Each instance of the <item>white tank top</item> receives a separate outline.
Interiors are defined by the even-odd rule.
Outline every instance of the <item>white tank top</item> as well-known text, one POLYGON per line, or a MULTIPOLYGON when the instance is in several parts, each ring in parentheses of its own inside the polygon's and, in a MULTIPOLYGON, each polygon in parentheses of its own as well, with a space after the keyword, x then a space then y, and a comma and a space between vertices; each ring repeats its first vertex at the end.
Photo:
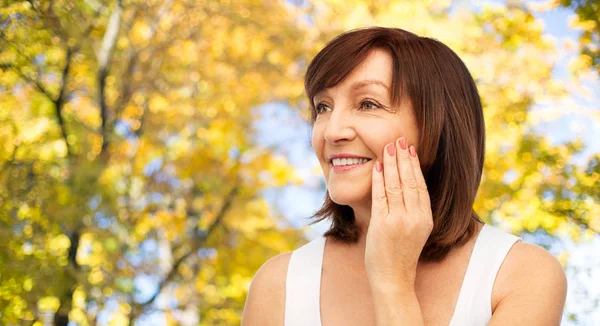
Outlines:
MULTIPOLYGON (((503 231, 496 227, 484 224, 476 240, 459 294, 454 313, 449 326, 485 326, 491 318, 491 301, 493 284, 499 269, 512 245, 521 238, 503 231)), ((320 237, 293 251, 289 262, 286 281, 285 326, 322 326, 320 312, 320 290, 323 256, 326 237, 320 237)))

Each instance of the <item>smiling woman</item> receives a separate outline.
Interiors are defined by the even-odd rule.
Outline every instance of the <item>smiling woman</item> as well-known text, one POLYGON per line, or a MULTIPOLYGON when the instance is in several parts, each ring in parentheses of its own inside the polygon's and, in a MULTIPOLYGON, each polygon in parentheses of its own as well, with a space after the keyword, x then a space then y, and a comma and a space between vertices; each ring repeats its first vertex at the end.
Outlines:
MULTIPOLYGON (((346 119, 348 133, 356 123, 361 134, 356 137, 374 141, 372 152, 384 147, 386 143, 404 135, 409 144, 415 144, 430 194, 435 227, 422 255, 426 260, 440 260, 455 246, 463 243, 473 236, 482 222, 472 210, 483 167, 485 136, 483 114, 477 89, 466 67, 453 51, 439 41, 420 37, 401 30, 370 29, 344 34, 333 40, 315 57, 308 69, 305 81, 306 94, 312 100, 313 146, 324 170, 326 181, 330 176, 324 163, 323 140, 337 132, 345 132, 337 127, 338 119, 346 119), (332 100, 332 92, 343 92, 351 103, 335 103, 340 112, 323 114, 323 110, 332 100), (363 108, 365 99, 375 103, 368 109, 363 108)), ((328 187, 325 204, 314 216, 319 217, 313 224, 327 218, 332 218, 332 227, 325 235, 350 243, 358 242, 360 233, 365 230, 366 224, 356 219, 348 219, 347 208, 333 200, 333 189, 328 187)))
POLYGON ((324 235, 297 249, 272 258, 259 269, 250 287, 243 318, 243 325, 504 325, 508 324, 559 325, 566 295, 566 278, 559 262, 543 248, 523 242, 520 238, 484 223, 472 209, 481 178, 484 160, 485 138, 483 112, 476 86, 466 66, 452 50, 437 40, 422 37, 400 29, 376 27, 350 31, 335 38, 318 53, 307 69, 305 87, 311 108, 312 144, 323 171, 327 187, 325 202, 315 214, 314 223, 328 218, 332 225, 324 235))

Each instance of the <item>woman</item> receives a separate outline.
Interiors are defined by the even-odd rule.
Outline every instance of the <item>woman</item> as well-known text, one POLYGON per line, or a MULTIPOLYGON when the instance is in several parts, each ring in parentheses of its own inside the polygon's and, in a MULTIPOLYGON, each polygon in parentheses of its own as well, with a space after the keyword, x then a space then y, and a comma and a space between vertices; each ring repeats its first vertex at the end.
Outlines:
POLYGON ((257 272, 251 284, 244 311, 242 325, 555 325, 559 325, 566 297, 566 278, 560 263, 544 249, 482 222, 472 209, 483 167, 485 134, 482 108, 475 84, 465 65, 452 50, 437 40, 421 37, 400 29, 375 27, 350 31, 333 39, 310 63, 304 82, 312 112, 312 144, 323 170, 327 185, 327 197, 314 222, 331 218, 331 228, 321 237, 293 251, 271 258, 257 272))

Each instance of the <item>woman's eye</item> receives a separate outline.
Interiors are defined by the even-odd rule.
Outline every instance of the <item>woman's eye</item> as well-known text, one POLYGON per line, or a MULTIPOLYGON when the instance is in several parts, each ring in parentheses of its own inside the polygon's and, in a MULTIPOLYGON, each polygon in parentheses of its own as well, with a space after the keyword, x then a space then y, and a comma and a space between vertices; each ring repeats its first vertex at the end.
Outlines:
MULTIPOLYGON (((364 101, 360 103, 360 107, 366 110, 373 110, 379 107, 380 106, 371 101, 367 100, 364 101)), ((324 112, 323 110, 326 108, 330 110, 331 110, 331 108, 325 104, 320 103, 316 106, 315 110, 317 114, 320 114, 324 112)))
POLYGON ((361 102, 361 107, 366 108, 368 110, 372 110, 377 108, 378 106, 378 105, 370 101, 365 101, 361 102))
POLYGON ((322 113, 322 108, 330 108, 326 105, 322 104, 318 104, 316 108, 316 113, 318 114, 322 113))

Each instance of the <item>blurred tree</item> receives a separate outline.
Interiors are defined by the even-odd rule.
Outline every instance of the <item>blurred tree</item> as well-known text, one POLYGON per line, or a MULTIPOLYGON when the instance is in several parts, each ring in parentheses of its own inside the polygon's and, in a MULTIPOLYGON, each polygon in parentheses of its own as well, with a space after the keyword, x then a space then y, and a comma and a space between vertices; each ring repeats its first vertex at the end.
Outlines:
POLYGON ((225 2, 171 1, 2 1, 0 8, 0 154, 0 229, 3 245, 0 249, 0 324, 39 319, 37 311, 56 311, 54 325, 66 325, 69 320, 83 324, 95 324, 103 310, 109 320, 133 321, 157 309, 171 315, 180 310, 197 311, 205 324, 238 324, 248 284, 257 268, 269 257, 297 246, 302 240, 300 230, 277 228, 278 215, 271 214, 260 194, 262 189, 298 181, 284 158, 271 155, 272 149, 259 147, 252 139, 253 106, 276 100, 297 101, 303 88, 297 62, 303 60, 302 35, 286 5, 248 1, 234 5, 225 2), (160 293, 176 303, 157 304, 160 293))
POLYGON ((573 26, 582 30, 579 41, 581 55, 580 59, 585 68, 592 68, 598 73, 600 73, 600 2, 597 0, 557 0, 560 6, 572 8, 578 16, 573 26))
POLYGON ((252 124, 259 117, 252 108, 267 102, 280 101, 307 114, 302 78, 307 63, 330 38, 348 29, 376 24, 397 27, 436 37, 458 52, 475 76, 484 104, 488 129, 486 171, 475 208, 486 221, 507 222, 515 233, 542 231, 554 236, 566 231, 575 239, 596 234, 600 228, 599 156, 592 158, 585 169, 568 163, 585 146, 579 141, 553 146, 531 128, 543 118, 529 111, 536 101, 568 96, 561 82, 551 79, 554 45, 542 35, 542 25, 519 4, 475 12, 459 9, 450 13, 450 1, 312 1, 308 3, 252 1, 200 1, 178 0, 154 1, 22 1, 0 0, 0 236, 0 322, 6 324, 44 319, 44 312, 52 311, 55 325, 66 325, 69 320, 90 326, 102 319, 130 325, 159 311, 174 323, 186 316, 199 316, 200 325, 238 325, 248 285, 257 268, 270 257, 305 243, 300 230, 286 228, 281 212, 272 212, 261 197, 261 189, 301 182, 285 159, 254 142, 252 124))

